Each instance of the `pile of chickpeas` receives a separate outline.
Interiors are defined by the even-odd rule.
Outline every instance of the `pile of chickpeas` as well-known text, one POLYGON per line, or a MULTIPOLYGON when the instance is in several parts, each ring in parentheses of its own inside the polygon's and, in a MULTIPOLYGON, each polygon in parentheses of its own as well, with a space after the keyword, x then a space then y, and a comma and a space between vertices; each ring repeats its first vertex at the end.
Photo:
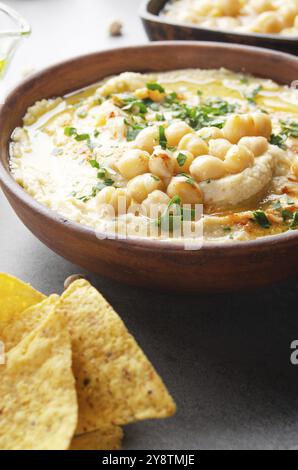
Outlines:
MULTIPOLYGON (((180 11, 183 12, 184 20, 198 24, 204 23, 205 18, 213 19, 222 18, 230 19, 230 22, 226 24, 230 27, 235 26, 235 29, 239 30, 268 34, 291 34, 298 29, 298 0, 197 0, 181 0, 181 6, 180 11)), ((166 11, 167 15, 171 16, 171 6, 166 11)), ((172 9, 173 16, 176 10, 172 9)), ((172 8, 176 7, 174 3, 172 8)))
POLYGON ((107 187, 98 194, 99 203, 112 204, 117 211, 117 202, 120 197, 126 197, 127 208, 134 201, 148 207, 152 204, 167 203, 173 196, 178 196, 183 204, 190 204, 203 203, 203 193, 200 187, 200 183, 216 180, 226 176, 239 173, 253 166, 256 157, 260 156, 268 150, 268 140, 272 132, 271 118, 267 114, 260 112, 248 114, 238 114, 230 116, 222 129, 214 127, 205 127, 196 132, 184 121, 174 121, 170 124, 164 123, 165 134, 167 141, 167 145, 171 150, 162 148, 159 144, 159 125, 152 125, 140 131, 133 144, 116 163, 117 170, 127 182, 126 188, 107 187))
POLYGON ((282 2, 276 2, 269 0, 251 0, 249 3, 252 8, 258 15, 254 21, 251 28, 253 32, 269 34, 274 34, 291 32, 291 28, 298 29, 298 4, 297 0, 285 0, 282 2))

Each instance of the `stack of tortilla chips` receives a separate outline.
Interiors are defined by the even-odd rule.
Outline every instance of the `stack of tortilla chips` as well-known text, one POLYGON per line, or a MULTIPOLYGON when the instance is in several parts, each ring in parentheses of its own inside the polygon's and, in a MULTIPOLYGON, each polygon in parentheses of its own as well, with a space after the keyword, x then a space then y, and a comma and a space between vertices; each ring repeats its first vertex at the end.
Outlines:
POLYGON ((85 280, 81 279, 71 284, 61 297, 54 295, 47 298, 28 285, 7 274, 0 274, 0 344, 5 351, 5 362, 0 367, 0 450, 116 450, 121 448, 123 432, 120 426, 146 419, 169 417, 175 413, 176 407, 161 379, 117 314, 97 290, 85 280))

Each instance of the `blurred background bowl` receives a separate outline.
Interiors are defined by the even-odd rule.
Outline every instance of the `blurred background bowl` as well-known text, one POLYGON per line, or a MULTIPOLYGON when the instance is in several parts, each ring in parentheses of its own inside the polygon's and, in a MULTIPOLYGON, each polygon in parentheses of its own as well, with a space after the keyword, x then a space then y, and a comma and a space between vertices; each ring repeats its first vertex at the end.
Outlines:
POLYGON ((140 16, 142 20, 149 39, 153 41, 168 40, 187 40, 210 41, 234 43, 267 48, 278 50, 293 54, 298 56, 298 37, 287 37, 276 35, 272 35, 252 33, 244 33, 205 28, 194 25, 175 22, 163 17, 158 16, 168 1, 169 0, 144 0, 140 9, 140 16))

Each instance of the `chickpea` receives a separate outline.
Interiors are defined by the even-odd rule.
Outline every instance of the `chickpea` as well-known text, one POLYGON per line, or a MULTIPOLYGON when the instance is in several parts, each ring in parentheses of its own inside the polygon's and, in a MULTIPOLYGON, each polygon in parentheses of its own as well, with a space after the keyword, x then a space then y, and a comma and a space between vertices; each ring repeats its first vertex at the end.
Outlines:
POLYGON ((218 179, 226 175, 226 169, 223 161, 216 157, 209 155, 205 155, 196 158, 190 167, 190 173, 196 181, 200 182, 205 181, 211 179, 218 179))
POLYGON ((171 148, 177 146, 184 135, 194 132, 189 125, 182 121, 178 121, 180 122, 175 122, 169 125, 169 126, 165 131, 166 136, 168 144, 171 148))
POLYGON ((137 176, 149 172, 149 153, 143 150, 137 149, 131 149, 126 151, 116 164, 117 169, 118 169, 123 177, 129 180, 137 176))
POLYGON ((207 142, 212 139, 219 139, 224 138, 223 132, 219 128, 211 126, 212 127, 205 127, 196 132, 197 135, 201 138, 207 142))
POLYGON ((97 204, 99 207, 105 205, 111 206, 114 210, 116 215, 120 213, 126 213, 128 208, 131 203, 131 197, 125 188, 117 188, 110 186, 103 189, 98 193, 97 198, 97 204))
POLYGON ((175 164, 175 173, 187 173, 189 172, 189 168, 194 158, 193 154, 186 150, 178 150, 174 152, 173 156, 175 164))
POLYGON ((162 215, 167 208, 170 199, 168 195, 162 191, 156 190, 151 193, 148 196, 142 203, 142 213, 146 216, 155 219, 162 215))
POLYGON ((203 202, 203 195, 201 190, 199 186, 192 178, 185 176, 180 175, 172 178, 172 179, 167 189, 167 193, 170 198, 172 198, 175 196, 179 196, 181 200, 182 204, 198 204, 203 202))
POLYGON ((269 139, 272 133, 272 123, 269 115, 261 112, 257 113, 254 113, 251 115, 254 123, 255 132, 254 135, 257 136, 262 136, 268 139, 269 139))
POLYGON ((149 168, 150 172, 164 179, 169 178, 173 175, 175 167, 175 162, 173 158, 169 153, 165 151, 161 149, 155 149, 149 160, 149 168))
POLYGON ((105 126, 107 122, 107 115, 105 111, 101 111, 97 116, 97 120, 96 125, 99 126, 105 126))
POLYGON ((211 139, 209 142, 209 154, 214 156, 222 160, 224 160, 225 157, 228 151, 232 146, 232 145, 228 140, 224 139, 211 139))
POLYGON ((274 10, 274 7, 271 1, 272 0, 251 0, 250 3, 250 5, 255 12, 257 13, 261 13, 274 10))
POLYGON ((227 16, 234 17, 239 15, 242 5, 240 1, 241 0, 218 0, 217 5, 219 12, 221 16, 227 16))
POLYGON ((164 185, 161 179, 150 173, 145 173, 145 174, 137 176, 128 182, 127 188, 129 193, 133 198, 136 202, 141 203, 145 200, 150 193, 156 190, 164 190, 164 185))
POLYGON ((259 15, 256 20, 253 26, 253 30, 256 32, 262 33, 269 34, 279 33, 283 28, 283 22, 281 18, 279 17, 279 13, 274 11, 270 12, 271 11, 267 12, 264 12, 259 15))
POLYGON ((109 35, 113 37, 122 36, 123 32, 122 34, 123 25, 122 22, 116 20, 111 23, 110 24, 108 29, 109 35))
POLYGON ((155 102, 160 102, 164 101, 166 95, 164 94, 166 93, 161 92, 158 90, 149 90, 149 99, 150 99, 155 102))
POLYGON ((214 5, 208 0, 201 0, 200 2, 196 2, 194 5, 194 11, 197 17, 198 16, 207 17, 211 15, 213 10, 214 10, 214 5))
POLYGON ((230 116, 227 120, 225 124, 223 129, 224 137, 233 144, 236 144, 242 137, 247 136, 253 136, 255 131, 254 121, 251 115, 247 114, 240 115, 236 114, 237 115, 230 116))
POLYGON ((142 89, 137 89, 135 92, 136 97, 141 100, 148 99, 148 98, 155 102, 162 102, 165 98, 165 93, 163 93, 158 90, 150 90, 146 88, 140 88, 142 89))
POLYGON ((195 157, 197 156, 206 154, 208 151, 208 147, 204 140, 199 137, 196 134, 190 133, 183 136, 178 145, 178 150, 184 150, 188 151, 194 155, 195 157))
POLYGON ((298 13, 298 7, 293 4, 289 4, 281 7, 278 11, 283 22, 283 26, 287 28, 293 26, 295 18, 298 13))
POLYGON ((257 157, 264 154, 268 149, 269 144, 266 138, 261 136, 257 136, 259 137, 242 137, 238 143, 238 146, 244 146, 250 150, 254 155, 256 157, 257 157))
POLYGON ((147 152, 152 153, 155 146, 158 145, 159 141, 159 137, 158 128, 155 126, 150 126, 140 131, 140 132, 136 138, 134 144, 135 147, 143 150, 147 152))
POLYGON ((234 174, 241 172, 247 168, 252 166, 254 162, 254 156, 252 152, 248 148, 241 146, 233 145, 228 152, 224 161, 225 169, 226 167, 227 172, 234 174))
POLYGON ((65 279, 63 287, 64 287, 64 290, 67 290, 73 282, 83 279, 88 279, 82 274, 74 274, 69 276, 65 279))
POLYGON ((141 88, 138 88, 135 92, 136 98, 140 100, 148 99, 149 97, 149 90, 145 87, 141 88))
POLYGON ((297 178, 298 176, 298 157, 296 157, 293 162, 291 167, 291 171, 297 178))

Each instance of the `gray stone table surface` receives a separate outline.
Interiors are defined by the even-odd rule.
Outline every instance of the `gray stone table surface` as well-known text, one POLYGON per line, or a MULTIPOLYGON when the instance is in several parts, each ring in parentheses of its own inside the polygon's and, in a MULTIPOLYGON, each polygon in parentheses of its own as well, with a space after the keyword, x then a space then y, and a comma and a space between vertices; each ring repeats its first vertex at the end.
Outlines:
MULTIPOLYGON (((90 274, 91 281, 106 297, 117 310, 165 380, 178 405, 178 414, 169 420, 140 423, 126 427, 125 449, 279 449, 298 448, 298 367, 290 364, 290 343, 298 337, 297 304, 298 280, 293 280, 258 291, 236 294, 184 296, 124 286, 90 274)), ((45 247, 20 222, 8 205, 2 193, 0 193, 0 270, 16 275, 47 294, 62 291, 64 280, 68 275, 82 271, 45 247)), ((40 49, 50 47, 44 34, 49 32, 53 9, 72 7, 73 20, 67 27, 74 29, 82 6, 92 6, 98 17, 99 27, 103 17, 120 17, 126 21, 127 36, 116 43, 137 42, 146 39, 136 17, 137 0, 120 1, 42 0, 7 1, 22 11, 36 27, 36 33, 18 53, 11 71, 7 76, 5 85, 10 87, 29 58, 39 66, 47 64, 40 49)), ((84 9, 85 27, 88 39, 78 52, 89 51, 96 35, 88 30, 87 14, 84 9)), ((65 43, 66 55, 75 55, 73 42, 78 45, 78 39, 74 37, 65 43)), ((101 28, 98 35, 101 46, 111 45, 101 28)), ((59 19, 56 34, 62 36, 66 34, 59 19)), ((50 50, 48 64, 55 59, 55 53, 50 50)), ((90 14, 90 21, 95 24, 94 15, 90 14)))

